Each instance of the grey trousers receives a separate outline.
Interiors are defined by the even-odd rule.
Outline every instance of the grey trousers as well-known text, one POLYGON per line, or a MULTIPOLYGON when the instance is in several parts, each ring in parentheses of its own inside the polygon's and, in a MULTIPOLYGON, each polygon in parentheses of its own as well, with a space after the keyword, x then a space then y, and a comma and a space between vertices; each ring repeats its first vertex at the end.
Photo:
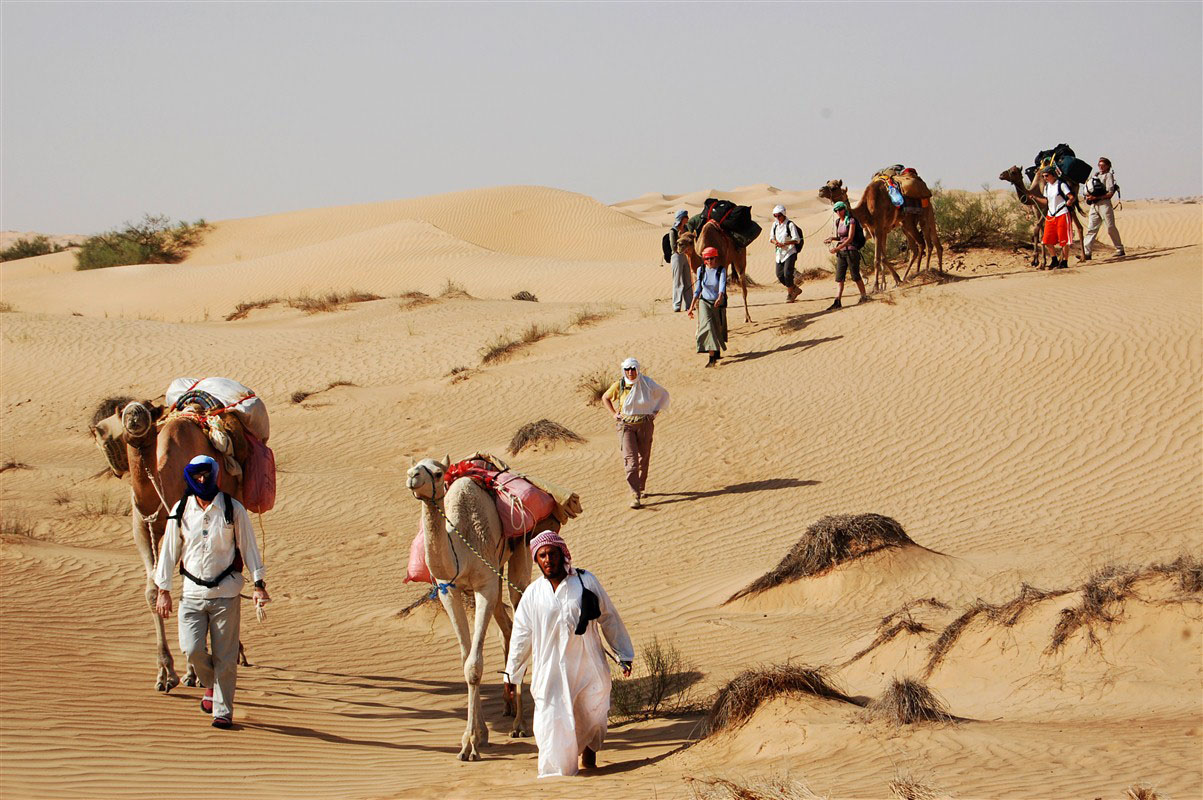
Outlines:
POLYGON ((634 493, 643 493, 647 479, 654 429, 654 420, 650 419, 639 424, 618 423, 621 449, 623 454, 625 472, 628 484, 634 493))
POLYGON ((1108 234, 1116 250, 1122 253, 1124 249, 1119 232, 1114 220, 1114 210, 1110 202, 1093 203, 1090 211, 1088 227, 1084 236, 1084 251, 1089 256, 1101 226, 1105 223, 1108 234))
POLYGON ((692 303, 692 293, 693 285, 688 262, 685 256, 679 253, 674 253, 671 258, 671 265, 673 285, 673 311, 687 310, 692 303))
POLYGON ((236 684, 240 630, 240 597, 231 598, 218 598, 210 599, 182 597, 179 610, 179 637, 181 649, 204 687, 213 689, 213 716, 231 716, 236 684), (211 655, 206 647, 211 639, 211 655))

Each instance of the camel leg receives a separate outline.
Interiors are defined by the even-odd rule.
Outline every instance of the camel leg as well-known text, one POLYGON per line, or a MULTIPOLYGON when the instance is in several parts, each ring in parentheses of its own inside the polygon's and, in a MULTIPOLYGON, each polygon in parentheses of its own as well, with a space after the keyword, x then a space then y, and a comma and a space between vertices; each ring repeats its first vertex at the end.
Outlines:
POLYGON ((464 673, 469 692, 468 719, 459 759, 466 761, 480 760, 479 749, 488 743, 488 731, 483 718, 480 695, 480 685, 483 674, 483 648, 489 622, 499 601, 500 587, 498 582, 488 582, 475 592, 475 617, 469 654, 464 666, 464 673))
MULTIPOLYGON (((507 572, 511 584, 521 587, 529 586, 532 567, 532 562, 525 547, 521 545, 520 540, 514 540, 518 542, 509 558, 507 572)), ((521 683, 515 687, 515 692, 512 707, 507 699, 506 710, 507 715, 513 715, 514 721, 510 734, 511 738, 530 736, 530 732, 525 725, 521 683)), ((497 606, 504 614, 505 622, 503 629, 503 660, 508 663, 508 651, 512 622, 503 602, 498 601, 497 606)), ((522 594, 511 586, 508 591, 512 607, 516 610, 521 599, 522 594)), ((494 612, 500 627, 503 621, 494 612)))
MULTIPOLYGON (((880 231, 881 235, 876 237, 878 245, 875 249, 875 268, 880 273, 883 266, 888 269, 895 282, 895 286, 901 285, 901 281, 897 273, 886 257, 885 251, 886 247, 886 241, 889 231, 887 230, 880 231)), ((881 275, 881 286, 883 290, 886 288, 885 283, 884 272, 881 275)))
POLYGON ((917 223, 912 219, 902 225, 902 230, 908 241, 908 259, 907 266, 902 279, 904 282, 908 280, 913 266, 918 270, 923 258, 924 248, 923 234, 919 229, 917 223))
MULTIPOLYGON (((439 592, 439 598, 452 623, 461 650, 461 660, 466 666, 468 659, 471 645, 470 632, 461 591, 457 588, 445 593, 439 592)), ((468 727, 462 738, 462 749, 458 756, 459 760, 480 760, 474 748, 469 752, 469 735, 474 718, 472 711, 472 700, 479 701, 478 687, 474 693, 473 688, 469 683, 469 698, 468 727)))
POLYGON ((155 686, 155 690, 166 693, 179 684, 180 680, 174 669, 173 657, 166 640, 164 620, 156 613, 157 588, 154 582, 154 554, 149 527, 138 513, 131 492, 131 508, 132 529, 136 548, 143 562, 147 580, 145 591, 145 598, 155 623, 158 669, 155 686))
POLYGON ((740 284, 743 300, 745 312, 745 323, 752 323, 749 310, 746 273, 747 267, 747 261, 746 250, 740 249, 736 251, 735 260, 736 269, 740 284))

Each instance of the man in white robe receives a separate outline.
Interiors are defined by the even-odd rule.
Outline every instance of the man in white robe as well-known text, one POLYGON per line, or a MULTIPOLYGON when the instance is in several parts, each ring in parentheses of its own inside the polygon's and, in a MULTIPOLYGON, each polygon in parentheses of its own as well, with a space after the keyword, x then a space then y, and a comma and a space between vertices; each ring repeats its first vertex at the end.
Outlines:
POLYGON ((532 669, 531 687, 535 704, 534 733, 538 750, 538 777, 576 775, 580 766, 591 768, 596 767, 596 753, 605 739, 610 703, 611 677, 598 628, 617 655, 624 677, 629 677, 634 656, 631 640, 616 609, 595 575, 571 566, 571 555, 564 540, 554 531, 544 531, 531 542, 531 554, 543 574, 524 591, 515 615, 506 670, 506 690, 511 693, 520 684, 529 665, 532 669), (596 597, 596 617, 588 613, 590 602, 581 602, 586 588, 596 597), (587 613, 582 623, 583 605, 587 613))

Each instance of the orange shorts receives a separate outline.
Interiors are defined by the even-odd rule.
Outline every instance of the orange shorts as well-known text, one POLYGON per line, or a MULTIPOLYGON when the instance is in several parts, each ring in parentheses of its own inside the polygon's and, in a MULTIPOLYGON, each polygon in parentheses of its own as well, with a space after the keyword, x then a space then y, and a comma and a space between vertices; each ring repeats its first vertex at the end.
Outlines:
POLYGON ((1069 246, 1069 213, 1056 217, 1046 218, 1043 232, 1042 243, 1046 245, 1059 246, 1069 246))

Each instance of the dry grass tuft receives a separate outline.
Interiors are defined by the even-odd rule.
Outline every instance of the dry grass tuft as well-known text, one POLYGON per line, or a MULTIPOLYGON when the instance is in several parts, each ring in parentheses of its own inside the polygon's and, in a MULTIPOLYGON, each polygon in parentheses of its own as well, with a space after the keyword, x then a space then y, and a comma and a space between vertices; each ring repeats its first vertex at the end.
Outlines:
POLYGON ((439 294, 439 298, 450 299, 471 299, 472 296, 469 294, 464 286, 450 279, 448 279, 439 294))
POLYGON ((833 277, 834 272, 818 267, 814 267, 796 272, 795 277, 795 285, 809 281, 820 280, 825 280, 833 277))
POLYGON ((591 306, 584 306, 577 310, 569 321, 569 325, 575 327, 586 327, 614 316, 617 312, 613 307, 601 309, 591 306))
POLYGON ((865 713, 869 719, 886 721, 896 726, 932 722, 944 723, 957 721, 955 717, 949 714, 944 703, 922 682, 908 678, 900 680, 895 679, 886 691, 867 706, 865 713))
POLYGON ((836 515, 824 517, 811 525, 791 550, 775 568, 731 596, 727 602, 807 577, 821 575, 839 565, 881 550, 913 543, 900 524, 892 518, 876 514, 836 515))
POLYGON ((436 300, 423 292, 415 291, 400 294, 398 297, 399 301, 398 305, 401 310, 410 310, 436 302, 436 300))
POLYGON ((1146 784, 1133 784, 1127 788, 1125 793, 1127 800, 1160 800, 1160 796, 1153 787, 1146 784))
POLYGON ((828 800, 828 796, 815 794, 803 781, 789 778, 771 777, 749 783, 739 782, 716 777, 702 779, 690 777, 684 778, 690 785, 693 800, 828 800))
POLYGON ((946 793, 923 783, 906 774, 899 774, 888 784, 894 800, 950 800, 950 796, 946 793))
POLYGON ((610 371, 601 368, 597 368, 580 376, 577 386, 585 396, 589 405, 596 405, 600 404, 602 397, 615 380, 610 371))
POLYGON ((233 311, 224 317, 225 321, 235 321, 248 317, 250 312, 254 310, 265 308, 284 301, 279 297, 273 297, 238 303, 233 311))
POLYGON ((662 643, 656 636, 650 645, 641 648, 639 663, 631 678, 614 682, 612 688, 610 718, 622 720, 648 719, 665 712, 675 712, 690 706, 690 688, 703 677, 672 643, 662 643))
POLYGON ((1173 578, 1177 581, 1179 589, 1185 593, 1190 594, 1203 593, 1203 560, 1184 554, 1172 562, 1152 565, 1149 569, 1150 573, 1173 578))
POLYGON ((90 426, 92 428, 105 419, 120 412, 128 403, 135 401, 133 397, 115 395, 106 397, 99 402, 92 416, 90 426))
POLYGON ((352 382, 344 380, 331 381, 325 388, 312 391, 304 391, 300 390, 293 392, 290 398, 293 403, 301 403, 307 398, 333 388, 346 386, 349 387, 358 387, 352 382))
POLYGON ((34 534, 34 528, 31 522, 23 514, 13 514, 11 508, 8 508, 3 515, 0 515, 0 535, 11 536, 18 536, 26 538, 32 538, 34 534))
POLYGON ((525 290, 522 290, 512 295, 510 299, 518 301, 538 302, 537 296, 530 292, 525 290))
POLYGON ((896 617, 897 612, 883 619, 878 628, 879 632, 876 638, 867 646, 847 660, 842 666, 848 666, 879 647, 885 644, 904 632, 911 634, 929 633, 933 630, 920 621, 914 620, 908 612, 900 618, 896 617))
POLYGON ((583 443, 585 439, 569 429, 560 424, 545 418, 522 426, 514 435, 509 445, 510 454, 516 454, 526 447, 543 442, 555 443, 559 441, 583 443))
POLYGON ((113 516, 122 517, 131 514, 131 507, 128 500, 113 500, 108 494, 101 494, 97 499, 85 499, 80 512, 82 516, 93 519, 103 516, 113 516))
POLYGON ((531 323, 516 336, 512 335, 508 331, 498 335, 493 341, 485 345, 480 351, 483 364, 489 364, 505 360, 521 350, 543 339, 564 333, 562 328, 531 323))
POLYGON ((478 371, 467 366, 456 366, 449 371, 445 376, 451 378, 450 383, 455 384, 469 379, 469 378, 478 371))
POLYGON ((339 310, 348 304, 373 301, 383 299, 382 297, 376 294, 352 290, 346 293, 330 292, 324 295, 315 297, 306 295, 290 298, 286 301, 288 306, 302 311, 307 314, 331 312, 339 310))
POLYGON ((0 467, 0 473, 6 472, 12 470, 30 470, 34 467, 23 462, 19 462, 8 458, 0 467))
POLYGON ((6 301, 0 301, 0 313, 11 313, 17 311, 14 305, 6 301))
POLYGON ((825 668, 814 668, 786 664, 744 671, 731 680, 717 694, 705 721, 706 736, 728 729, 734 729, 746 722, 762 703, 784 694, 808 694, 823 698, 852 702, 848 696, 832 686, 828 672, 825 668))
POLYGON ((1142 571, 1113 565, 1108 565, 1092 574, 1081 588, 1081 600, 1077 606, 1062 609, 1060 619, 1054 629, 1047 653, 1056 653, 1080 628, 1086 628, 1089 643, 1093 645, 1099 644, 1094 628, 1096 624, 1109 624, 1115 622, 1121 606, 1126 599, 1134 596, 1133 585, 1142 576, 1142 571))

